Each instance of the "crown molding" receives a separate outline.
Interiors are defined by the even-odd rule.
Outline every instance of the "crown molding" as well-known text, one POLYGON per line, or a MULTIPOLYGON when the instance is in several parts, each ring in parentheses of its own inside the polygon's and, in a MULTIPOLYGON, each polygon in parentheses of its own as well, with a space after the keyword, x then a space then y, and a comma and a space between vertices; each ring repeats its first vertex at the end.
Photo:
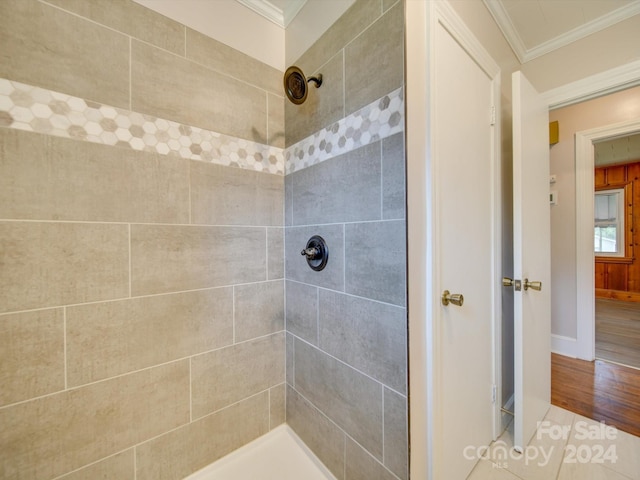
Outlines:
POLYGON ((307 0, 289 0, 284 10, 279 8, 267 0, 236 0, 239 2, 282 28, 286 28, 288 25, 303 7, 307 0))
POLYGON ((637 0, 565 33, 556 37, 533 48, 527 49, 505 9, 501 0, 482 0, 494 18, 521 64, 565 46, 578 40, 609 27, 640 13, 640 0, 637 0))

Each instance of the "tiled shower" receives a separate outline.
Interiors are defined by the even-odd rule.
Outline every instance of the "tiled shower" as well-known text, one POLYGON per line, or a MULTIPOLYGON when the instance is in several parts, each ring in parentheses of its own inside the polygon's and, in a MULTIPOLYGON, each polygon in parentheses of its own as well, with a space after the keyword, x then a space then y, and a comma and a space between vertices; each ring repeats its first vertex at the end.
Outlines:
POLYGON ((286 102, 281 72, 129 0, 5 0, 0 3, 0 447, 0 477, 10 479, 181 479, 286 421, 338 479, 408 478, 404 128, 403 1, 359 0, 296 62, 306 73, 323 73, 324 83, 299 107, 286 102), (321 234, 328 243, 331 258, 322 273, 310 270, 300 253, 310 235, 321 234))

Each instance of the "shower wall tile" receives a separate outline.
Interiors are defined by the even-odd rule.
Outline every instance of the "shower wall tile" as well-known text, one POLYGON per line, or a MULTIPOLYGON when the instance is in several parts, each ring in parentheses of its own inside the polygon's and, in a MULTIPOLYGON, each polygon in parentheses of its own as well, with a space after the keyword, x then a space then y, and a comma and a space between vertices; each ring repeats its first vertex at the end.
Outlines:
POLYGON ((194 419, 201 417, 282 383, 285 373, 284 333, 277 333, 269 336, 235 345, 197 356, 192 359, 192 414, 194 419))
POLYGON ((286 335, 286 384, 295 387, 294 368, 295 337, 287 332, 286 335))
POLYGON ((232 287, 130 299, 119 301, 67 307, 66 326, 67 331, 66 344, 67 372, 69 386, 76 386, 204 352, 233 343, 233 296, 232 287))
POLYGON ((135 480, 134 453, 133 448, 96 463, 72 473, 59 478, 59 480, 94 480, 99 479, 104 480, 108 479, 131 480, 135 480))
POLYGON ((128 263, 128 230, 127 225, 21 222, 0 222, 0 311, 6 312, 128 297, 129 284, 128 263))
POLYGON ((345 434, 328 418, 311 404, 294 389, 289 386, 287 390, 287 423, 323 463, 339 480, 344 480, 344 462, 345 434))
POLYGON ((0 6, 0 77, 37 85, 46 88, 119 107, 129 108, 129 38, 117 32, 35 0, 2 0, 0 6))
POLYGON ((404 82, 404 10, 403 3, 399 2, 383 16, 345 48, 345 113, 349 114, 392 91, 402 86, 404 82), (375 48, 370 47, 375 44, 375 48))
POLYGON ((0 390, 0 406, 65 389, 64 364, 64 321, 62 309, 48 309, 0 316, 0 336, 3 340, 0 350, 0 376, 2 383, 0 390))
POLYGON ((345 266, 345 291, 351 294, 401 306, 406 306, 406 229, 404 221, 396 220, 392 221, 345 224, 345 256, 347 260, 345 266))
POLYGON ((191 190, 192 222, 196 224, 221 225, 244 225, 279 226, 283 225, 284 180, 282 176, 266 173, 226 167, 198 161, 191 161, 191 190))
POLYGON ((277 69, 259 61, 227 45, 190 28, 186 28, 186 58, 242 81, 248 84, 252 84, 277 95, 282 99, 282 72, 277 69))
POLYGON ((293 221, 294 225, 302 225, 374 220, 381 220, 381 155, 379 141, 291 174, 292 187, 293 221))
POLYGON ((125 149, 119 149, 87 142, 82 142, 12 129, 0 129, 0 218, 117 222, 189 223, 189 165, 185 160, 125 149))
POLYGON ((244 285, 234 286, 234 320, 235 342, 240 342, 282 331, 284 327, 284 280, 278 280, 244 285))
MULTIPOLYGON (((300 105, 295 105, 287 99, 285 103, 285 117, 286 145, 290 146, 328 125, 332 124, 344 117, 344 90, 343 67, 343 54, 341 50, 322 66, 323 82, 321 88, 316 88, 312 82, 308 84, 309 91, 306 101, 300 105)), ((309 76, 319 72, 304 72, 309 76)))
POLYGON ((286 422, 286 384, 283 383, 277 386, 273 387, 269 390, 270 420, 270 429, 273 429, 286 422))
POLYGON ((359 445, 350 438, 346 438, 345 460, 346 466, 345 470, 347 479, 352 480, 368 480, 372 479, 381 480, 396 480, 396 477, 390 472, 377 460, 359 445))
POLYGON ((382 140, 382 179, 383 201, 383 219, 404 219, 406 210, 405 161, 404 133, 399 133, 382 140))
POLYGON ((296 63, 308 76, 312 72, 318 71, 326 62, 376 20, 381 14, 381 6, 378 1, 364 0, 356 0, 354 4, 327 30, 319 40, 314 43, 298 60, 296 63))
POLYGON ((0 470, 5 478, 51 479, 121 451, 181 425, 189 421, 189 361, 181 361, 145 370, 113 379, 8 407, 0 410, 0 470), (55 431, 55 441, 50 437, 55 431))
POLYGON ((379 459, 382 459, 383 444, 383 406, 382 387, 379 383, 300 340, 295 341, 295 388, 300 393, 359 443, 379 459))
POLYGON ((408 411, 407 398, 386 388, 384 388, 384 462, 385 466, 402 480, 408 480, 408 466, 409 461, 408 448, 408 411))
POLYGON ((265 91, 209 69, 193 62, 141 42, 132 39, 132 70, 131 81, 132 89, 131 106, 132 110, 176 121, 257 142, 266 145, 267 107, 267 95, 265 91))
POLYGON ((403 0, 382 0, 382 4, 383 12, 385 12, 390 8, 400 1, 400 2, 403 0))
POLYGON ((285 274, 287 279, 340 291, 344 291, 344 225, 321 225, 319 226, 289 227, 285 232, 285 274), (307 242, 313 235, 320 235, 326 241, 329 251, 329 257, 325 268, 321 271, 314 271, 308 265, 305 259, 299 252, 306 246, 307 242))
MULTIPOLYGON (((281 148, 285 148, 285 98, 281 96, 282 92, 282 81, 280 81, 278 85, 279 91, 278 89, 279 96, 269 92, 267 97, 268 105, 268 119, 267 132, 268 130, 267 142, 270 146, 281 148)), ((283 73, 279 72, 280 79, 282 79, 283 73)))
POLYGON ((249 227, 224 227, 145 225, 131 225, 131 281, 132 295, 136 296, 255 282, 266 280, 266 260, 264 255, 254 256, 251 252, 265 252, 266 232, 265 228, 249 227))
POLYGON ((269 399, 268 392, 263 392, 225 409, 197 420, 180 428, 152 440, 136 448, 136 480, 174 480, 183 478, 249 442, 268 432, 269 428, 269 399))
POLYGON ((285 199, 284 208, 285 226, 291 226, 293 221, 293 189, 292 176, 288 174, 285 177, 285 199))
POLYGON ((179 23, 149 9, 131 0, 47 0, 47 2, 103 25, 151 44, 180 55, 185 55, 185 27, 179 23))
POLYGON ((407 340, 406 309, 321 289, 319 299, 319 346, 322 350, 386 385, 405 394, 407 387, 407 340))
POLYGON ((267 276, 269 280, 280 279, 284 279, 284 228, 267 228, 267 276))
POLYGON ((286 326, 288 332, 314 345, 318 345, 318 289, 317 287, 291 281, 286 281, 286 326))

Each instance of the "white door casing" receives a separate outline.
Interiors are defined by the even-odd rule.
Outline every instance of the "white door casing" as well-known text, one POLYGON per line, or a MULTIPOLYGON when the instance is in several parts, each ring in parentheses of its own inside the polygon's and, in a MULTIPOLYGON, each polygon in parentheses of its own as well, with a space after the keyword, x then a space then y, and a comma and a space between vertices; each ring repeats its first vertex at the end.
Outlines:
POLYGON ((515 374, 514 391, 514 446, 521 448, 527 445, 537 428, 537 422, 543 419, 550 405, 550 347, 551 343, 550 312, 550 228, 548 106, 520 71, 512 74, 513 137, 514 278, 522 281, 521 290, 514 293, 514 370, 515 374), (526 287, 525 280, 541 282, 543 288, 539 291, 526 287))
POLYGON ((430 56, 431 80, 431 159, 432 237, 426 241, 433 254, 433 276, 431 329, 433 344, 432 356, 433 440, 433 478, 466 478, 478 460, 477 449, 490 443, 497 435, 499 405, 494 398, 498 382, 500 297, 499 280, 500 264, 499 124, 496 120, 499 95, 499 68, 444 2, 434 1, 431 8, 430 56), (442 305, 440 296, 445 289, 464 296, 463 306, 442 305))

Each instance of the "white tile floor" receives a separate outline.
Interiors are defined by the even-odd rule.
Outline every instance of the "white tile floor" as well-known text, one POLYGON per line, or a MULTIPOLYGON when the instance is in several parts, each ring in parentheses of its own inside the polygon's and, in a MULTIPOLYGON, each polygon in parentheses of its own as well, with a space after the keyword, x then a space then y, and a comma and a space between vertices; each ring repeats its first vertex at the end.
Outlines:
POLYGON ((601 424, 595 421, 560 408, 552 406, 537 433, 521 455, 512 449, 513 441, 512 425, 494 442, 469 476, 469 480, 640 480, 640 438, 601 424))

